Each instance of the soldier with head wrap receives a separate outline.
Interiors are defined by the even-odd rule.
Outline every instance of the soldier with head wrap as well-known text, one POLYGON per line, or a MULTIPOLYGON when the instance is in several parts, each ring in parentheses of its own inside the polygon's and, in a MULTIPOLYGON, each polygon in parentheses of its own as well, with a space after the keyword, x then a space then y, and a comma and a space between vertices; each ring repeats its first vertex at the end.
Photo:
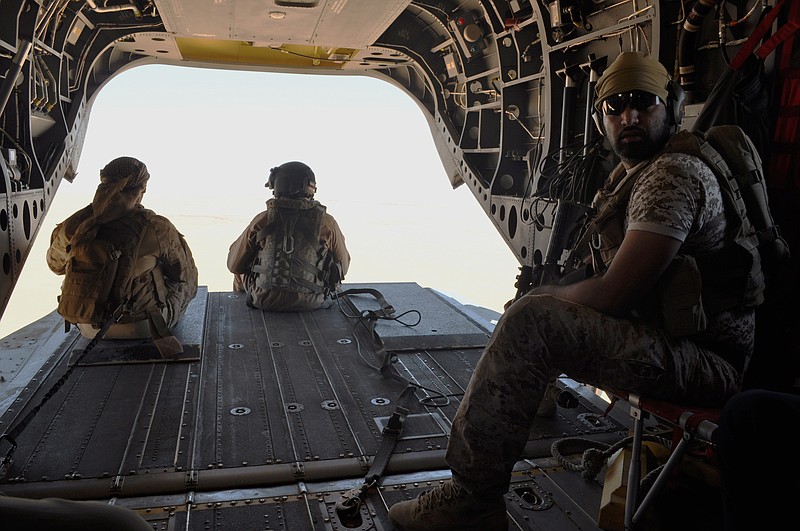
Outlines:
POLYGON ((246 293, 248 306, 269 311, 307 311, 321 307, 330 293, 338 288, 349 268, 350 256, 345 244, 345 238, 336 221, 314 197, 316 190, 315 176, 311 168, 302 162, 292 161, 271 169, 266 186, 273 190, 273 197, 266 202, 267 209, 255 216, 248 226, 230 247, 227 262, 228 269, 234 274, 234 290, 246 293))
POLYGON ((107 164, 100 172, 101 181, 91 203, 56 226, 51 236, 51 244, 47 252, 47 264, 57 275, 66 275, 59 304, 59 312, 70 322, 75 322, 83 335, 92 339, 96 334, 112 309, 107 306, 124 303, 124 312, 118 322, 110 327, 104 337, 111 339, 128 339, 152 337, 162 356, 170 357, 180 352, 181 347, 170 331, 180 318, 197 291, 198 274, 190 249, 183 237, 169 220, 143 207, 141 203, 150 176, 145 164, 133 157, 119 157, 107 164), (102 273, 73 281, 72 271, 78 269, 77 264, 87 270, 102 268, 100 253, 77 256, 78 251, 97 241, 107 242, 110 247, 117 249, 117 275, 124 268, 128 278, 113 302, 108 299, 114 294, 100 295, 97 284, 103 281, 102 273), (98 317, 87 317, 92 313, 98 317))
POLYGON ((696 275, 680 276, 683 266, 691 267, 695 257, 710 255, 731 245, 732 241, 719 182, 712 171, 699 157, 669 148, 681 120, 682 92, 661 64, 647 55, 622 52, 596 83, 595 121, 621 161, 594 198, 596 214, 592 222, 593 275, 571 284, 539 285, 510 305, 500 319, 472 377, 452 424, 446 457, 453 478, 411 500, 393 505, 388 516, 404 531, 471 530, 491 531, 508 529, 504 497, 508 489, 513 466, 521 456, 548 383, 562 374, 600 388, 625 390, 651 398, 699 406, 718 407, 739 390, 754 343, 754 308, 746 305, 702 308, 696 275), (670 299, 678 285, 699 304, 670 305, 670 299), (676 328, 667 316, 676 309, 685 311, 676 328))

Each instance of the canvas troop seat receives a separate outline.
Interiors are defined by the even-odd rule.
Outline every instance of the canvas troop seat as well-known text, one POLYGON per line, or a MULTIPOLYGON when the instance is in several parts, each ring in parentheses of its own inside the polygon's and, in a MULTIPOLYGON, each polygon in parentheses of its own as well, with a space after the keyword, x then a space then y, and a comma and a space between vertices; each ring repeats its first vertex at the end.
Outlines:
POLYGON ((661 401, 643 398, 633 393, 614 391, 610 394, 616 399, 626 400, 630 405, 630 414, 634 421, 634 430, 625 504, 624 527, 626 531, 636 531, 646 510, 650 507, 658 495, 662 491, 689 448, 698 443, 713 450, 713 435, 718 426, 721 410, 716 409, 681 406, 661 401), (668 459, 658 472, 657 477, 641 501, 640 498, 642 442, 644 438, 645 422, 650 415, 673 428, 672 449, 668 459))

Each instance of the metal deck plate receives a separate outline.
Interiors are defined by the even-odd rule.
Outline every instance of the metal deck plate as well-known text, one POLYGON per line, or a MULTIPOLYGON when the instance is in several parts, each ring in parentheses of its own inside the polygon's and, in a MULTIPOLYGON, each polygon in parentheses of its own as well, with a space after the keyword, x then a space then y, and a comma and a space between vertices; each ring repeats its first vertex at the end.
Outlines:
MULTIPOLYGON (((359 483, 381 444, 383 426, 396 407, 405 384, 383 376, 378 369, 387 356, 350 306, 333 305, 313 312, 271 313, 249 308, 240 294, 214 291, 203 303, 203 310, 188 314, 190 330, 202 330, 199 359, 174 363, 134 360, 78 366, 20 435, 10 471, 0 486, 5 494, 32 497, 57 496, 78 499, 114 499, 135 504, 152 522, 189 529, 260 528, 314 529, 326 522, 336 524, 331 512, 342 481, 359 483), (230 489, 277 490, 294 494, 225 498, 230 489), (313 494, 306 485, 320 485, 313 494), (203 496, 217 501, 198 503, 203 496)), ((407 423, 387 467, 387 487, 371 497, 364 514, 366 528, 386 529, 386 504, 416 493, 402 478, 446 469, 444 455, 451 423, 489 334, 483 324, 433 292, 414 285, 377 285, 399 314, 413 308, 423 315, 419 327, 410 328, 396 321, 378 322, 383 340, 389 348, 394 372, 421 385, 404 405, 410 409, 407 423)), ((536 419, 525 453, 528 459, 549 458, 552 442, 564 437, 587 437, 614 442, 625 436, 624 428, 581 397, 579 408, 559 411, 555 417, 536 419)), ((54 382, 64 374, 78 338, 70 342, 55 342, 41 381, 27 387, 0 419, 5 427, 39 404, 54 382)), ((536 488, 529 485, 512 496, 530 501, 536 488)), ((354 302, 358 309, 376 303, 366 298, 354 302)))

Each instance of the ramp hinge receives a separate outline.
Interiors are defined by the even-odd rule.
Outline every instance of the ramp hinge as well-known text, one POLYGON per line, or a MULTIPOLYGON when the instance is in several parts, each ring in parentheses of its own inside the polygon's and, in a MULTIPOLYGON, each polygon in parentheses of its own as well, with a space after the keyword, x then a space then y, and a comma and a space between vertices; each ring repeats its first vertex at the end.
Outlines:
POLYGON ((124 477, 120 475, 112 477, 110 488, 112 492, 121 492, 123 485, 124 481, 124 477))
POLYGON ((186 472, 185 477, 185 486, 196 486, 199 482, 199 475, 197 470, 193 469, 186 472))

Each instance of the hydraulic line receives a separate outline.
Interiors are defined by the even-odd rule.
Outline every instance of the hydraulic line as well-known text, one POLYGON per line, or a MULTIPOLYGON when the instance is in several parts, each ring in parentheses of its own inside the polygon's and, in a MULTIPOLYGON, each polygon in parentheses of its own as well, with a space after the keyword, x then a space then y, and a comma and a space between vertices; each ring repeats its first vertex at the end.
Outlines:
POLYGON ((679 69, 680 83, 686 93, 687 103, 693 102, 696 90, 695 67, 697 38, 706 14, 717 4, 719 0, 698 0, 687 15, 682 28, 677 50, 679 69))
POLYGON ((586 94, 586 112, 584 122, 584 142, 583 155, 586 156, 590 148, 591 141, 598 135, 593 119, 594 93, 595 87, 600 75, 600 68, 605 66, 608 57, 597 59, 592 56, 589 62, 586 66, 586 70, 588 70, 588 84, 586 94))
POLYGON ((133 11, 136 18, 142 18, 142 13, 136 5, 132 4, 127 4, 121 5, 100 7, 92 0, 86 0, 87 5, 96 13, 103 13, 116 12, 120 11, 129 10, 133 11))
MULTIPOLYGON (((558 199, 557 210, 553 225, 551 236, 544 265, 552 267, 558 263, 567 244, 570 226, 569 220, 575 219, 580 211, 573 202, 558 199)), ((565 81, 563 94, 559 160, 560 172, 567 158, 566 148, 570 143, 570 126, 574 113, 578 90, 576 76, 580 71, 579 67, 575 66, 564 69, 565 81)))
POLYGON ((20 39, 16 54, 12 60, 12 63, 6 74, 4 83, 0 89, 0 116, 2 116, 10 97, 22 68, 30 53, 32 48, 32 42, 28 41, 24 39, 20 39))

